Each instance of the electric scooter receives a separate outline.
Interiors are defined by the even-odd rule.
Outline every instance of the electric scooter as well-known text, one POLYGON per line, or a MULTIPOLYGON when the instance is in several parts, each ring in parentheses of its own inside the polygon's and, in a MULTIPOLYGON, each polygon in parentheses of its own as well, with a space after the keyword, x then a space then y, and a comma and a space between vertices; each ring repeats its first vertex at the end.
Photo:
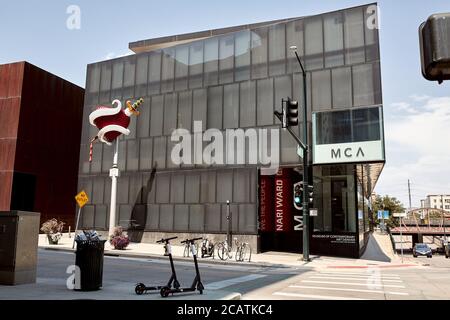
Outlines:
POLYGON ((193 282, 191 286, 187 288, 170 288, 170 286, 165 286, 160 289, 160 293, 162 297, 166 297, 170 294, 185 292, 190 292, 198 290, 200 294, 203 294, 204 287, 201 281, 198 265, 197 258, 197 254, 196 250, 195 241, 203 239, 201 238, 196 238, 192 239, 187 239, 181 242, 182 244, 186 243, 190 245, 191 251, 193 256, 196 274, 193 282))
POLYGON ((165 238, 167 239, 162 238, 155 243, 164 243, 165 252, 164 255, 169 257, 171 268, 172 273, 167 285, 159 286, 146 286, 146 285, 142 283, 138 283, 135 288, 135 293, 139 295, 143 295, 142 294, 147 292, 148 291, 156 290, 160 290, 163 288, 172 288, 172 284, 175 289, 178 289, 180 287, 180 283, 178 282, 175 270, 172 256, 170 240, 172 240, 177 238, 179 237, 173 237, 169 238, 165 238))

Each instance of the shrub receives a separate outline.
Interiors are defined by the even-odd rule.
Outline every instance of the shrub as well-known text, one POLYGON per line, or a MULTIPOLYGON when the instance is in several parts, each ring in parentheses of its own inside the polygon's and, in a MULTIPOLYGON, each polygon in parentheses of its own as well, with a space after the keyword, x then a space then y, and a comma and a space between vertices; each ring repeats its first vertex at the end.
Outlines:
POLYGON ((126 248, 129 244, 130 242, 128 236, 124 234, 122 226, 118 226, 113 229, 113 233, 110 238, 110 244, 116 249, 122 250, 126 248))
POLYGON ((64 228, 65 223, 56 219, 50 219, 43 223, 40 230, 46 234, 50 235, 60 233, 63 231, 63 226, 64 228))

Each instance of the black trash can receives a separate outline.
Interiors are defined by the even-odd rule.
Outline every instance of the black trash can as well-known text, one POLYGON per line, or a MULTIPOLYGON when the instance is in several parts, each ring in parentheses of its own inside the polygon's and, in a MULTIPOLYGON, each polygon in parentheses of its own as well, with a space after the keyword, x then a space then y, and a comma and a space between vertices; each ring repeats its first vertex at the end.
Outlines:
POLYGON ((75 265, 79 267, 80 275, 80 286, 75 285, 75 290, 84 291, 93 291, 98 290, 102 287, 103 269, 104 245, 107 240, 75 240, 77 244, 76 257, 75 265))

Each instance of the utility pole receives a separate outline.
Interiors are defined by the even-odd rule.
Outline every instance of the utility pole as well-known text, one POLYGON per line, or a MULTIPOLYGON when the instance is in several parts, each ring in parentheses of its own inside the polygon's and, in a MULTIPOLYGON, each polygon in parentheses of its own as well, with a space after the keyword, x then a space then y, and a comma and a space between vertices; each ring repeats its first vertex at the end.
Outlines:
POLYGON ((410 211, 412 206, 411 201, 411 194, 410 185, 410 181, 408 178, 408 187, 409 203, 409 209, 410 211))

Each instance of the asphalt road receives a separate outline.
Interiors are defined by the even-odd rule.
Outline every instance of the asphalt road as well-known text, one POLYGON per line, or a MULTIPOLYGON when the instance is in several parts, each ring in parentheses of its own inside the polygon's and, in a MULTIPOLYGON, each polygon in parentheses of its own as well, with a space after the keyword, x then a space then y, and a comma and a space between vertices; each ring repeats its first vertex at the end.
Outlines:
POLYGON ((299 275, 246 294, 242 299, 268 299, 295 300, 299 299, 314 300, 430 300, 450 300, 450 259, 445 259, 446 256, 434 255, 432 259, 424 258, 414 258, 410 256, 405 256, 404 263, 419 262, 423 265, 419 267, 393 268, 381 268, 323 269, 306 272, 299 275))
MULTIPOLYGON (((129 258, 104 256, 103 285, 102 290, 93 292, 76 292, 67 288, 66 282, 71 274, 66 272, 68 268, 76 262, 74 253, 46 250, 40 249, 38 253, 37 280, 36 284, 21 285, 12 287, 8 286, 0 286, 0 299, 134 299, 159 298, 159 294, 138 296, 134 292, 135 285, 141 282, 147 285, 165 285, 170 277, 170 265, 168 260, 137 258, 129 258)), ((206 293, 225 292, 237 292, 245 294, 263 286, 267 286, 287 279, 301 272, 305 273, 306 269, 261 267, 247 266, 226 265, 201 263, 199 268, 206 293)), ((183 287, 189 287, 195 276, 194 262, 174 261, 178 279, 183 287)), ((223 296, 211 295, 210 299, 221 299, 223 296)), ((186 298, 190 296, 198 297, 198 293, 185 294, 186 298)))
MULTIPOLYGON (((200 268, 201 275, 207 293, 224 292, 238 292, 242 294, 242 299, 306 299, 310 300, 325 299, 368 299, 373 300, 450 299, 450 260, 442 256, 435 256, 431 259, 419 258, 424 266, 403 268, 391 268, 315 269, 300 267, 275 268, 210 264, 201 263, 200 268)), ((141 282, 154 285, 164 284, 170 276, 170 267, 168 261, 162 260, 112 257, 104 257, 103 289, 99 291, 82 293, 67 289, 66 281, 69 276, 66 271, 69 266, 74 264, 75 257, 73 253, 39 250, 37 276, 37 284, 10 287, 0 285, 0 299, 160 299, 158 293, 138 296, 134 293, 135 284, 141 282)), ((182 285, 190 285, 194 277, 193 263, 175 261, 178 278, 182 285)), ((198 293, 185 295, 186 298, 199 298, 198 293)), ((220 296, 209 295, 209 299, 220 299, 220 296)), ((409 262, 412 257, 405 257, 405 263, 409 262)))

